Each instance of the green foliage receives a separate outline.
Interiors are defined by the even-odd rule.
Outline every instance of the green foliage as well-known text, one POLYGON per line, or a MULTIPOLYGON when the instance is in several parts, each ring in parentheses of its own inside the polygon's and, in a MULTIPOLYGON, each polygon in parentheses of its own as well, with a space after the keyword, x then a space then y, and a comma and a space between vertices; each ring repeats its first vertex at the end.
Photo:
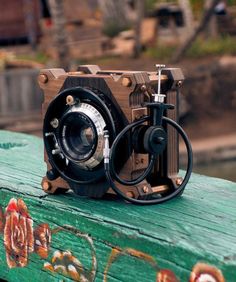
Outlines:
POLYGON ((204 5, 204 0, 191 0, 190 3, 191 1, 191 5, 194 16, 198 19, 201 17, 203 11, 204 5))
POLYGON ((116 36, 122 31, 129 29, 129 26, 127 25, 119 25, 115 22, 111 21, 106 23, 103 29, 103 33, 107 36, 112 38, 116 36))
POLYGON ((154 7, 157 1, 155 0, 146 0, 146 9, 148 10, 152 10, 154 7))
POLYGON ((227 5, 232 6, 232 5, 236 5, 236 0, 227 0, 227 5))
POLYGON ((158 0, 160 1, 154 0, 146 0, 146 9, 149 11, 154 9, 155 5, 155 4, 164 3, 177 3, 177 0, 158 0))
MULTIPOLYGON (((225 55, 236 55, 236 37, 225 36, 215 39, 211 39, 205 40, 202 38, 200 38, 194 42, 192 46, 188 51, 186 55, 186 57, 191 58, 198 58, 206 56, 225 55)), ((157 59, 170 60, 176 50, 176 46, 170 45, 166 45, 162 44, 155 48, 154 47, 147 49, 145 55, 149 57, 157 59)))
POLYGON ((153 47, 147 49, 145 53, 146 56, 160 60, 166 60, 164 61, 171 59, 172 55, 173 55, 176 48, 174 47, 176 46, 168 45, 160 45, 155 48, 153 47))
POLYGON ((19 55, 15 56, 18 58, 16 59, 21 59, 26 60, 33 61, 43 64, 48 63, 46 62, 50 59, 49 58, 46 54, 41 52, 36 52, 38 53, 32 54, 26 55, 28 54, 19 55))
POLYGON ((222 55, 226 54, 231 55, 236 55, 236 47, 235 49, 236 43, 236 38, 228 36, 227 36, 215 39, 204 40, 202 39, 198 39, 189 50, 187 53, 188 58, 189 57, 202 57, 210 55, 222 55))

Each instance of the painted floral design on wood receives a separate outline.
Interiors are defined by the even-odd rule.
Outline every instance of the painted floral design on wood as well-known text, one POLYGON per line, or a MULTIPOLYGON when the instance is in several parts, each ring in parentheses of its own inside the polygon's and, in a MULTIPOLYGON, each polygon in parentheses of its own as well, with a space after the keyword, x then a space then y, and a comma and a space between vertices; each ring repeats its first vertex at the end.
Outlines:
POLYGON ((49 253, 49 249, 51 241, 51 231, 48 224, 44 223, 42 223, 35 228, 34 233, 34 238, 35 242, 34 247, 35 252, 42 258, 45 259, 48 257, 49 253))
POLYGON ((34 251, 33 221, 29 215, 27 208, 23 200, 17 200, 13 198, 10 201, 6 209, 5 215, 4 217, 5 221, 4 232, 4 243, 6 251, 6 257, 7 263, 10 268, 15 267, 26 267, 28 260, 28 254, 34 251))
POLYGON ((74 234, 76 236, 86 240, 90 247, 92 260, 90 270, 85 269, 77 258, 73 256, 70 251, 55 251, 50 262, 46 262, 43 268, 52 272, 59 273, 70 278, 75 281, 89 282, 95 280, 97 268, 97 263, 95 250, 92 238, 87 234, 81 232, 72 226, 66 225, 51 229, 47 223, 42 223, 33 228, 33 220, 30 215, 26 205, 22 199, 18 199, 12 198, 9 202, 4 212, 1 206, 0 209, 0 233, 3 233, 6 253, 6 261, 9 268, 20 267, 26 267, 28 263, 30 253, 35 253, 43 259, 47 259, 49 257, 51 241, 52 241, 52 236, 60 232, 66 232, 74 234))
POLYGON ((87 234, 81 232, 77 229, 69 225, 66 225, 59 227, 52 230, 52 235, 61 232, 68 232, 86 241, 90 247, 91 257, 91 265, 90 269, 85 269, 79 260, 75 257, 74 257, 70 251, 55 251, 52 257, 51 262, 47 262, 44 264, 44 268, 50 271, 55 273, 59 273, 70 278, 75 281, 87 282, 91 282, 95 280, 96 275, 97 271, 97 261, 95 249, 93 241, 91 237, 87 234))
MULTIPOLYGON (((83 233, 74 227, 66 225, 51 229, 47 223, 42 223, 33 228, 34 222, 30 215, 26 205, 22 199, 18 199, 12 198, 4 211, 0 205, 0 232, 4 237, 4 244, 6 252, 6 261, 9 268, 20 267, 26 267, 28 263, 30 253, 35 253, 43 259, 48 259, 50 252, 50 248, 52 236, 60 232, 65 232, 70 233, 79 238, 86 240, 90 248, 91 256, 91 265, 90 269, 85 269, 79 259, 74 256, 70 251, 64 251, 58 250, 53 253, 51 260, 44 263, 44 269, 54 273, 59 273, 75 281, 89 282, 95 280, 97 272, 97 259, 93 239, 87 234, 83 233)), ((116 261, 118 257, 127 255, 146 262, 151 265, 156 274, 156 282, 181 282, 171 269, 161 269, 153 257, 147 254, 137 250, 129 248, 122 249, 116 246, 112 249, 103 273, 103 281, 108 282, 109 272, 110 268, 116 261)), ((216 267, 203 263, 197 263, 193 268, 189 278, 189 282, 225 282, 222 272, 216 267)))
POLYGON ((157 274, 157 281, 155 282, 179 282, 179 281, 176 276, 171 270, 167 269, 161 269, 157 274))
POLYGON ((221 271, 215 267, 204 263, 197 263, 194 267, 191 274, 189 282, 225 282, 225 280, 221 271))
POLYGON ((156 282, 179 282, 174 272, 168 269, 161 269, 153 257, 147 254, 130 248, 122 249, 115 247, 117 248, 113 248, 109 257, 104 273, 104 282, 108 282, 108 277, 109 269, 114 262, 121 256, 122 256, 126 255, 134 257, 140 260, 144 261, 150 265, 151 265, 156 274, 156 282))
POLYGON ((40 224, 33 231, 33 220, 29 213, 26 205, 22 199, 18 199, 12 198, 9 202, 6 208, 4 214, 2 207, 0 207, 0 232, 2 232, 4 236, 4 244, 6 252, 6 261, 9 268, 19 267, 23 267, 27 266, 29 254, 33 252, 37 253, 41 258, 47 258, 51 239, 51 232, 48 224, 40 224))
POLYGON ((0 232, 1 234, 4 230, 5 222, 5 218, 4 213, 2 207, 0 207, 0 232))
MULTIPOLYGON (((121 256, 125 255, 129 255, 138 259, 146 262, 153 267, 154 271, 156 271, 156 282, 181 282, 173 271, 169 269, 161 269, 158 265, 154 258, 147 254, 130 248, 122 249, 115 247, 111 251, 104 273, 104 282, 108 282, 109 270, 112 264, 121 256)), ((221 271, 217 268, 211 265, 204 263, 197 263, 192 270, 188 282, 225 282, 224 276, 221 271)))
POLYGON ((52 258, 51 263, 47 262, 44 264, 44 268, 52 272, 56 272, 68 277, 76 281, 82 281, 84 282, 89 281, 82 272, 83 268, 82 264, 81 263, 76 257, 74 257, 70 251, 60 252, 62 251, 55 251, 52 258))

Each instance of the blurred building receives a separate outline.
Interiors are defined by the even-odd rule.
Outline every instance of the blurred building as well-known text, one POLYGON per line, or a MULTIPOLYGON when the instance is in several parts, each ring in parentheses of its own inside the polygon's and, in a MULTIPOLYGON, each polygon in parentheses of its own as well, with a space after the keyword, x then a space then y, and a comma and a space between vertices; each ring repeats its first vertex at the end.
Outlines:
MULTIPOLYGON (((92 0, 89 1, 85 0, 72 0, 68 1, 64 1, 64 8, 65 24, 67 39, 67 43, 69 47, 70 56, 75 58, 76 57, 85 57, 100 56, 102 53, 103 38, 102 31, 102 22, 99 10, 98 11, 96 1, 92 0)), ((56 56, 55 48, 54 35, 54 28, 53 23, 50 25, 47 20, 43 19, 40 23, 42 34, 40 42, 40 49, 52 57, 56 56)))
POLYGON ((29 42, 30 38, 34 37, 34 41, 40 35, 39 20, 41 17, 41 5, 40 1, 36 0, 12 0, 10 1, 0 0, 1 13, 0 22, 0 41, 1 45, 5 45, 15 43, 22 43, 29 42))

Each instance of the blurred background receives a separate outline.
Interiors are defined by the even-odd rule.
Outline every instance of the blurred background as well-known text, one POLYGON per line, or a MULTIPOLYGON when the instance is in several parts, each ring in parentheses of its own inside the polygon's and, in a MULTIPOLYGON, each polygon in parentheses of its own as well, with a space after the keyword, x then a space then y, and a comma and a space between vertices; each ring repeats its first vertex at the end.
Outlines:
MULTIPOLYGON (((213 0, 179 0, 173 1, 139 0, 0 0, 1 13, 0 22, 0 129, 23 132, 40 136, 42 127, 41 108, 43 97, 37 83, 37 78, 40 68, 62 67, 67 70, 75 70, 79 64, 97 64, 104 69, 155 70, 155 64, 164 64, 170 67, 181 67, 186 77, 181 93, 180 114, 180 122, 191 139, 194 151, 194 171, 204 174, 236 181, 236 26, 236 0, 221 1, 213 0)), ((181 155, 180 159, 183 166, 185 161, 185 152, 181 144, 180 149, 181 155)))

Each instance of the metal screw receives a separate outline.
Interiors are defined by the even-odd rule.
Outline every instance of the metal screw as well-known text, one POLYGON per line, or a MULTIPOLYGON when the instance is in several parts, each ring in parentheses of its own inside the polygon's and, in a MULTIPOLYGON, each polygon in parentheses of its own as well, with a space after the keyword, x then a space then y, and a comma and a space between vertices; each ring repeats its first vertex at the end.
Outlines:
POLYGON ((183 83, 182 81, 178 81, 177 83, 177 87, 181 87, 183 83))
POLYGON ((148 193, 148 189, 149 190, 147 186, 143 186, 143 191, 144 193, 148 193))
POLYGON ((42 184, 43 190, 46 191, 50 190, 51 188, 52 187, 50 182, 46 180, 44 180, 42 184))
POLYGON ((147 89, 146 85, 142 85, 141 87, 141 91, 145 92, 147 89))
POLYGON ((53 128, 57 128, 59 125, 59 120, 56 118, 54 118, 50 123, 50 124, 53 128))
POLYGON ((69 105, 73 105, 75 102, 75 100, 73 96, 72 95, 68 95, 66 98, 66 104, 69 105))
POLYGON ((132 84, 132 82, 130 78, 126 77, 125 76, 122 80, 122 85, 126 87, 130 87, 132 84))

